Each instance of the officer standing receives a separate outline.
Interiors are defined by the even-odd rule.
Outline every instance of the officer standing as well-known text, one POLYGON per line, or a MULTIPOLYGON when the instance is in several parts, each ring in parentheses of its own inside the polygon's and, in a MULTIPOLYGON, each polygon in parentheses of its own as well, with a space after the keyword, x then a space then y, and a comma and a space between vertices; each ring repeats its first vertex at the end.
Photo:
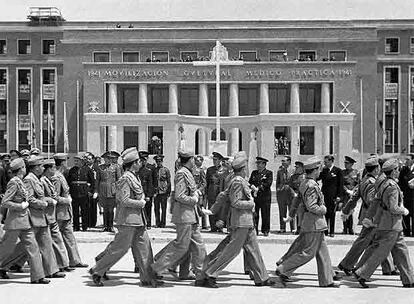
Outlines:
POLYGON ((82 220, 82 230, 87 232, 89 217, 89 204, 88 200, 90 190, 94 195, 93 195, 96 199, 97 193, 95 196, 95 184, 94 173, 84 162, 82 154, 79 154, 74 157, 74 166, 69 170, 68 177, 68 183, 70 187, 70 194, 72 198, 73 215, 73 219, 74 231, 80 231, 79 214, 81 214, 82 220))
POLYGON ((324 198, 327 210, 326 215, 326 221, 327 219, 329 229, 326 232, 327 235, 329 230, 329 236, 334 237, 335 229, 335 216, 339 202, 343 192, 343 177, 342 170, 334 165, 334 158, 331 154, 324 157, 324 167, 319 177, 322 181, 322 191, 324 198))
MULTIPOLYGON (((207 196, 207 202, 209 208, 214 205, 216 198, 220 191, 221 179, 220 181, 219 171, 223 157, 220 153, 216 152, 212 152, 213 160, 213 166, 209 167, 206 172, 207 196)), ((209 218, 211 232, 223 231, 223 230, 215 225, 217 220, 215 215, 211 215, 209 218)))
POLYGON ((174 199, 172 203, 172 221, 176 226, 177 237, 167 245, 163 252, 152 266, 153 270, 158 274, 177 265, 188 252, 191 254, 191 259, 196 278, 200 278, 204 259, 206 255, 206 248, 200 232, 198 215, 196 209, 199 199, 200 194, 197 188, 192 172, 194 165, 194 155, 192 152, 180 151, 179 156, 182 167, 177 171, 174 181, 175 186, 174 199))
POLYGON ((193 170, 193 174, 197 187, 201 195, 200 195, 198 207, 199 214, 201 218, 201 225, 202 229, 207 229, 207 216, 202 213, 201 209, 207 207, 205 194, 206 188, 206 175, 205 170, 203 167, 203 163, 204 159, 202 155, 197 155, 195 158, 195 165, 193 170))
POLYGON ((329 253, 325 238, 324 232, 327 228, 327 224, 324 216, 327 209, 324 203, 324 197, 316 181, 320 172, 320 161, 315 161, 315 159, 310 159, 303 165, 306 173, 306 179, 302 183, 299 190, 302 198, 305 209, 303 220, 301 224, 301 231, 298 237, 301 241, 300 244, 296 244, 296 250, 289 256, 285 258, 277 268, 276 271, 281 283, 285 286, 289 276, 299 267, 307 263, 315 257, 317 263, 319 287, 338 287, 333 282, 333 270, 329 253))
POLYGON ((414 154, 407 154, 406 156, 405 165, 402 169, 399 178, 399 185, 404 195, 404 206, 409 210, 409 214, 403 217, 404 228, 403 233, 404 231, 404 236, 414 236, 414 154))
POLYGON ((262 157, 256 157, 257 170, 253 170, 250 177, 249 182, 252 185, 257 189, 257 194, 254 199, 255 203, 255 222, 256 232, 258 235, 258 231, 259 213, 261 212, 262 223, 261 227, 261 231, 265 237, 269 235, 270 229, 270 220, 271 198, 271 186, 273 182, 273 175, 272 171, 266 169, 266 165, 268 160, 262 157))
POLYGON ((386 180, 381 186, 379 190, 380 206, 381 211, 379 222, 374 240, 370 247, 374 249, 371 255, 361 267, 354 272, 355 277, 363 288, 369 287, 366 283, 378 266, 380 262, 387 258, 387 257, 392 250, 394 257, 394 261, 400 273, 400 277, 404 287, 410 288, 414 288, 414 271, 410 259, 408 249, 403 236, 403 232, 402 217, 408 214, 408 210, 403 206, 403 195, 398 185, 397 180, 400 174, 398 160, 396 159, 390 159, 385 162, 382 168, 386 176, 386 180))
POLYGON ((60 232, 61 232, 66 249, 68 253, 69 263, 70 267, 83 268, 88 267, 88 265, 83 263, 80 256, 79 251, 73 230, 73 216, 72 199, 70 193, 70 189, 64 174, 64 170, 60 170, 60 166, 66 161, 67 157, 66 153, 56 153, 54 157, 57 168, 56 172, 52 179, 57 194, 56 217, 59 227, 60 232))
MULTIPOLYGON (((345 156, 344 164, 345 168, 342 171, 344 182, 344 189, 341 203, 342 207, 344 206, 353 195, 355 191, 357 191, 359 184, 361 180, 358 170, 354 169, 353 166, 357 161, 348 156, 345 156)), ((347 234, 354 235, 353 224, 353 210, 349 210, 346 218, 343 222, 343 234, 347 234)), ((337 208, 340 210, 343 208, 337 208)))
POLYGON ((171 193, 171 175, 169 169, 163 166, 164 155, 155 155, 154 159, 156 163, 156 168, 154 169, 155 181, 155 189, 154 208, 156 223, 156 227, 163 228, 166 226, 166 220, 167 200, 171 193))
POLYGON ((141 182, 142 186, 145 196, 146 203, 145 208, 145 212, 147 219, 147 229, 151 229, 152 225, 151 226, 152 218, 152 208, 153 198, 155 191, 155 182, 156 184, 154 171, 155 167, 151 164, 148 164, 148 160, 149 152, 145 151, 139 151, 139 155, 142 166, 140 168, 138 172, 138 176, 141 182))
POLYGON ((98 196, 97 177, 97 173, 99 170, 99 166, 98 157, 95 157, 91 152, 86 152, 84 156, 85 164, 91 170, 93 174, 93 183, 90 187, 94 190, 89 193, 88 198, 88 227, 92 228, 96 227, 97 221, 97 209, 98 201, 97 203, 98 196))
MULTIPOLYGON (((291 156, 283 156, 282 163, 280 167, 277 172, 276 181, 276 187, 277 201, 279 208, 279 213, 280 233, 286 233, 286 223, 282 220, 288 215, 288 209, 292 202, 294 192, 293 192, 291 186, 290 188, 289 182, 290 178, 293 173, 291 167, 291 156)), ((295 221, 290 221, 290 226, 292 233, 295 229, 295 221)))
POLYGON ((141 184, 134 173, 139 170, 140 160, 136 147, 132 147, 125 150, 121 155, 123 161, 124 173, 117 184, 117 192, 116 197, 117 201, 116 222, 119 231, 115 235, 113 242, 107 247, 106 252, 90 271, 94 283, 98 286, 103 286, 101 279, 107 271, 121 259, 128 251, 130 247, 134 247, 133 253, 134 257, 138 262, 140 277, 142 286, 148 286, 157 287, 164 283, 156 279, 155 274, 151 269, 151 265, 153 261, 153 254, 149 237, 146 228, 145 217, 143 212, 146 202, 141 184))
POLYGON ((46 279, 44 274, 41 255, 29 217, 29 211, 28 194, 22 180, 26 173, 25 165, 23 159, 17 158, 10 163, 10 169, 13 175, 7 186, 7 189, 1 203, 1 207, 7 209, 8 213, 4 226, 5 233, 0 243, 0 279, 8 279, 9 277, 3 267, 3 262, 12 254, 19 238, 28 255, 30 263, 30 275, 32 284, 48 284, 50 281, 46 279))
MULTIPOLYGON (((304 166, 303 162, 299 161, 295 161, 295 170, 291 176, 288 183, 290 187, 293 191, 293 198, 291 203, 289 207, 289 214, 291 213, 291 209, 293 208, 297 208, 299 206, 299 202, 300 198, 298 197, 299 193, 299 189, 300 185, 305 178, 305 174, 303 166, 304 166)), ((295 233, 295 234, 299 234, 300 230, 301 223, 303 215, 302 210, 298 211, 300 212, 295 212, 297 216, 297 226, 296 224, 297 229, 295 233)), ((281 220, 285 221, 284 219, 281 220)))
POLYGON ((113 224, 114 216, 114 210, 116 206, 115 198, 116 188, 116 184, 117 180, 121 177, 121 171, 115 162, 120 155, 114 151, 108 151, 103 154, 102 157, 104 160, 104 164, 101 164, 97 172, 97 181, 98 189, 99 201, 103 209, 103 213, 104 231, 109 232, 114 232, 113 224))

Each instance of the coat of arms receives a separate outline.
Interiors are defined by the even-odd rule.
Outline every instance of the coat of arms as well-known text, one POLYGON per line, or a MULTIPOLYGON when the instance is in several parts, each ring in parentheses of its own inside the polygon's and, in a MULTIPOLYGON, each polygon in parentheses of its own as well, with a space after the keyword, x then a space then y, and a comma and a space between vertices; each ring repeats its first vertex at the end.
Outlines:
POLYGON ((90 101, 88 107, 88 112, 91 113, 95 113, 99 112, 99 103, 101 102, 97 101, 90 101))

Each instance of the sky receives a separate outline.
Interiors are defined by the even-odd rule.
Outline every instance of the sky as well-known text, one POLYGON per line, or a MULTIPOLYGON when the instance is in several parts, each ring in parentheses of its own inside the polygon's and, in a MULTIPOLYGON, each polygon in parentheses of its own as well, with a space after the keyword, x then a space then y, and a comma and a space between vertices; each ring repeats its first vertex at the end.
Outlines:
POLYGON ((328 20, 371 19, 409 19, 414 18, 414 0, 270 0, 0 0, 0 21, 25 21, 31 6, 52 6, 60 9, 64 18, 68 21, 148 21, 213 20, 328 20))

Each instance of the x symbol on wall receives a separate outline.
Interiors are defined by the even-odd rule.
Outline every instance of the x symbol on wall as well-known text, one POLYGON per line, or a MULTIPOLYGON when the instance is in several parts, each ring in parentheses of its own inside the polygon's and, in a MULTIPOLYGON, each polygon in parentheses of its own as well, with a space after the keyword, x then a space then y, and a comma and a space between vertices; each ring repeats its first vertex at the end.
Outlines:
POLYGON ((341 113, 351 113, 349 109, 347 108, 350 106, 351 102, 349 101, 345 102, 345 103, 341 101, 340 102, 340 106, 341 104, 342 108, 340 112, 341 113))

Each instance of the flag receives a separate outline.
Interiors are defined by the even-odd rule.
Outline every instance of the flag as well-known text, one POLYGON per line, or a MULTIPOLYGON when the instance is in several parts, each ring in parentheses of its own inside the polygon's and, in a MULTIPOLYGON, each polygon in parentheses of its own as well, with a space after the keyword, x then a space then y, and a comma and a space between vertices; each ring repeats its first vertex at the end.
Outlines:
POLYGON ((31 135, 31 143, 30 141, 31 148, 37 148, 36 137, 35 120, 33 107, 32 104, 33 104, 32 102, 30 106, 31 122, 31 129, 30 127, 31 135))
POLYGON ((64 144, 64 152, 67 153, 69 152, 69 145, 68 132, 67 119, 66 106, 66 102, 64 102, 63 115, 64 124, 63 128, 64 144))

